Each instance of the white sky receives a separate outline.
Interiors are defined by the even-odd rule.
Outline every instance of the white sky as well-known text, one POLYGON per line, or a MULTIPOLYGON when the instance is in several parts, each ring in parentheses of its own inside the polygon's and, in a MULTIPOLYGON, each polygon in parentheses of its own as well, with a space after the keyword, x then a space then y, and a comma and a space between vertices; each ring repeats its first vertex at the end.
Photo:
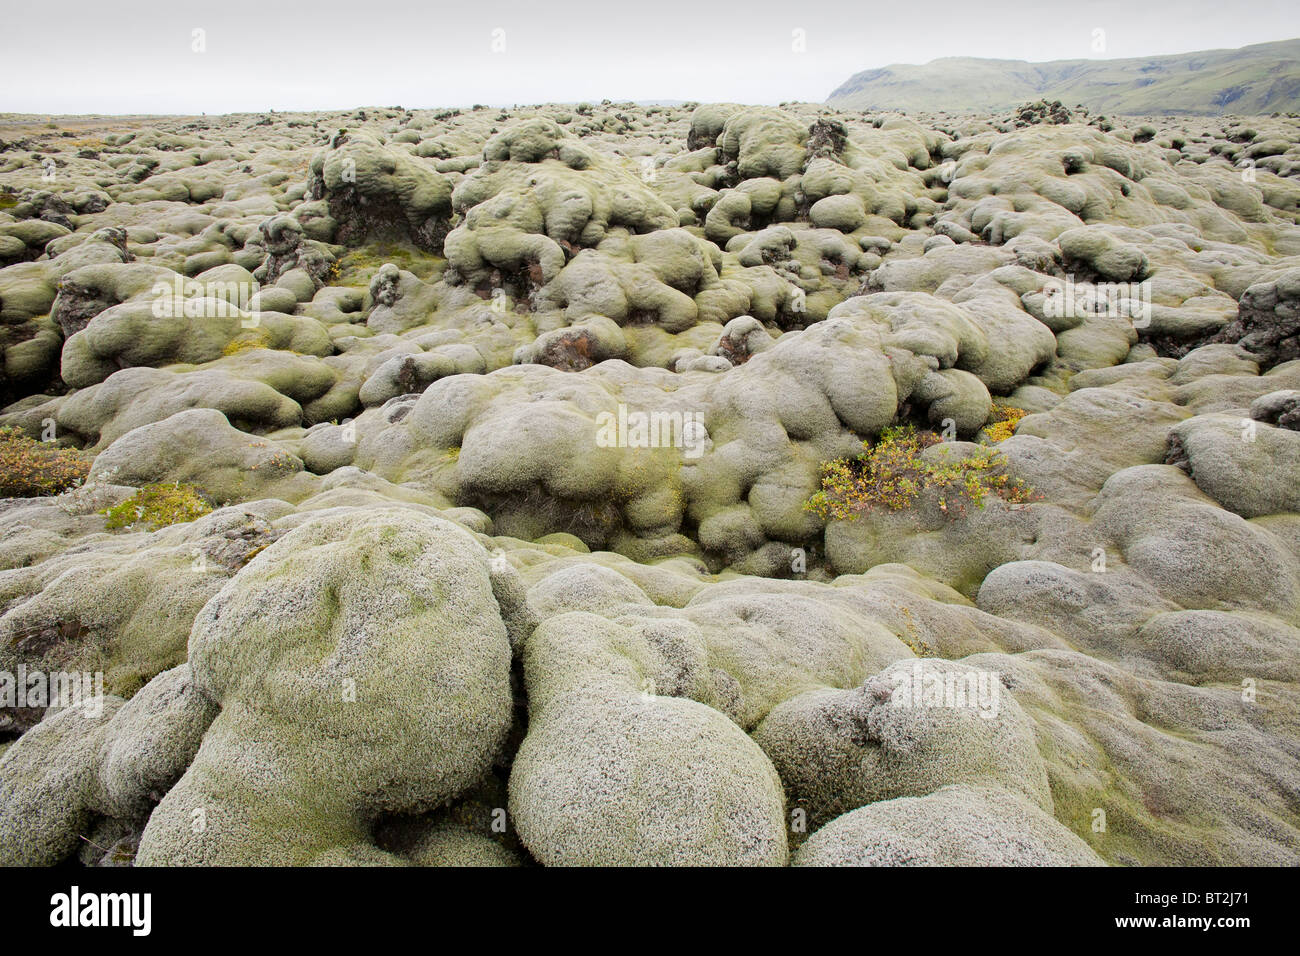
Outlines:
POLYGON ((416 107, 523 104, 588 100, 820 101, 853 73, 870 68, 958 55, 1034 60, 1143 56, 1233 47, 1300 36, 1300 4, 1292 0, 1252 0, 1247 4, 1207 0, 1100 0, 925 0, 821 0, 806 4, 760 0, 632 0, 461 0, 454 4, 392 0, 218 0, 204 4, 181 0, 145 4, 134 0, 26 0, 5 4, 0 42, 0 111, 36 113, 182 113, 345 108, 364 105, 416 107), (1095 28, 1105 30, 1106 53, 1092 50, 1095 28), (205 30, 206 52, 192 51, 195 29, 205 30), (806 52, 792 50, 795 30, 804 30, 806 52), (494 30, 503 30, 504 52, 493 52, 494 30))

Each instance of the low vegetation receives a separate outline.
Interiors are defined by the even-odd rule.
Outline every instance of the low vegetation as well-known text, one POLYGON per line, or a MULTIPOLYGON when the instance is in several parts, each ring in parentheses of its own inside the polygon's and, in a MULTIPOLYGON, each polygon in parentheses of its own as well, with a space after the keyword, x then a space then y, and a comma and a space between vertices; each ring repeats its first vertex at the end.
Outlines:
POLYGON ((823 466, 822 487, 804 506, 825 520, 851 520, 880 508, 897 511, 915 507, 924 494, 936 492, 939 509, 951 517, 962 516, 971 505, 981 509, 990 494, 1017 505, 1035 499, 1034 491, 1020 480, 1008 474, 1006 457, 987 448, 961 459, 936 461, 921 455, 927 448, 943 442, 939 435, 909 425, 886 428, 874 445, 864 443, 864 453, 852 459, 840 459, 823 466))
POLYGON ((995 402, 992 408, 990 419, 984 430, 990 443, 996 444, 1012 436, 1021 419, 1027 415, 1026 411, 1018 408, 999 404, 995 402))
POLYGON ((37 497, 57 495, 82 483, 90 472, 90 462, 78 451, 35 440, 13 427, 0 427, 0 497, 37 497))
POLYGON ((103 511, 107 518, 106 527, 111 530, 134 528, 139 525, 147 526, 152 531, 174 524, 196 520, 212 511, 212 505, 200 490, 193 485, 180 483, 148 484, 132 496, 119 504, 103 511))

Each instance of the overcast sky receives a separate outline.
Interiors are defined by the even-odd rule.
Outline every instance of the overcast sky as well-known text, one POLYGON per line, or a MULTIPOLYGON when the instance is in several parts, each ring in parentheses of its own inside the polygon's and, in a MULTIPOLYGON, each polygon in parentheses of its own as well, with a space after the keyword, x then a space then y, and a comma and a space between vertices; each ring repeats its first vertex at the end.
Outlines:
POLYGON ((0 35, 0 111, 39 113, 182 113, 344 108, 363 105, 423 107, 618 100, 820 101, 851 74, 867 68, 959 55, 1034 60, 1143 56, 1228 47, 1300 37, 1300 4, 1296 0, 1103 2, 1083 0, 928 0, 924 2, 703 0, 466 0, 453 4, 388 0, 220 0, 201 4, 178 0, 146 4, 121 0, 31 0, 5 4, 0 35), (1096 29, 1104 30, 1105 52, 1093 50, 1096 29))

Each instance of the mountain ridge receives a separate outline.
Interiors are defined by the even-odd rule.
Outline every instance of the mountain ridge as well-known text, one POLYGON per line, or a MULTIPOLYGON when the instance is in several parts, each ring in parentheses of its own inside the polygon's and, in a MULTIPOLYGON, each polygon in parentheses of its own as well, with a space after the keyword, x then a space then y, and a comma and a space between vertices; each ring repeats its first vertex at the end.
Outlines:
POLYGON ((895 64, 857 72, 833 91, 825 102, 841 108, 976 111, 996 111, 1038 98, 1058 99, 1069 105, 1081 104, 1093 111, 1133 115, 1183 113, 1198 115, 1251 114, 1300 109, 1300 38, 1229 49, 1218 49, 1151 57, 1033 61, 968 57, 942 57, 923 64, 895 64))

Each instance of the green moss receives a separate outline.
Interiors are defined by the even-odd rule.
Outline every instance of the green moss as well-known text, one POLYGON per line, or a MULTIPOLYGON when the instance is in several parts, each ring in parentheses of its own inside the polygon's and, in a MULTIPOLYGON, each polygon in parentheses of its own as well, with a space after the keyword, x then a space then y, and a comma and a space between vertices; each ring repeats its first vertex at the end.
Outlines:
POLYGON ((367 286, 374 273, 388 262, 427 281, 438 274, 445 260, 405 243, 393 242, 372 243, 351 250, 337 262, 330 273, 329 284, 348 286, 367 286))
POLYGON ((192 521, 212 512, 212 505, 199 489, 189 484, 174 483, 148 485, 118 505, 100 512, 107 516, 106 527, 111 530, 134 527, 138 524, 147 525, 151 531, 174 524, 192 521))
POLYGON ((261 327, 245 335, 241 335, 233 339, 224 346, 222 354, 227 357, 249 350, 270 348, 271 337, 269 332, 261 327))
POLYGON ((5 191, 0 191, 0 209, 7 209, 17 205, 18 201, 17 197, 12 193, 5 191))

